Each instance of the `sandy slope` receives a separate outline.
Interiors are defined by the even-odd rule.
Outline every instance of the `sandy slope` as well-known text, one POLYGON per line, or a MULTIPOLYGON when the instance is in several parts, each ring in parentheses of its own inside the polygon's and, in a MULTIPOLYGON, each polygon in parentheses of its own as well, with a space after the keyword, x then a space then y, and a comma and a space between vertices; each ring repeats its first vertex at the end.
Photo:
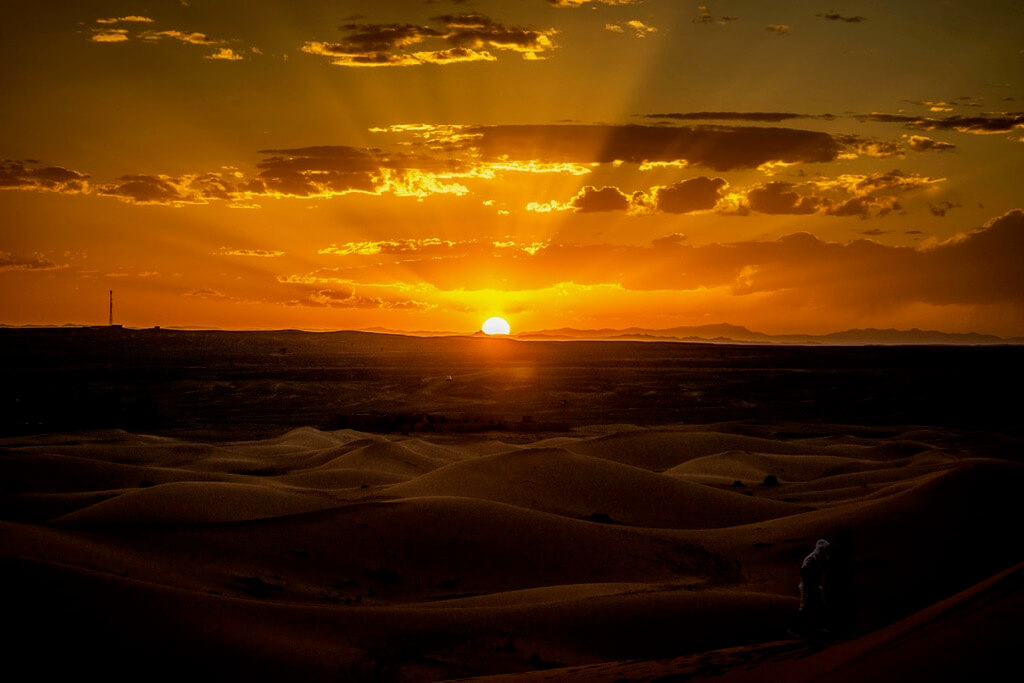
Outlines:
MULTIPOLYGON (((649 680, 663 674, 738 672, 745 660, 803 681, 793 667, 827 655, 871 678, 872 667, 902 667, 892 642, 929 642, 919 631, 939 621, 900 622, 1024 559, 1016 540, 1024 466, 1011 461, 1020 443, 1005 435, 916 427, 854 430, 843 426, 726 424, 669 428, 608 427, 514 444, 494 435, 415 438, 299 428, 273 439, 217 443, 109 431, 0 440, 0 564, 14 622, 13 660, 52 673, 100 672, 116 680, 208 674, 259 680, 425 680, 570 667, 535 674, 546 680, 611 676, 649 680), (796 603, 796 569, 816 538, 830 537, 845 558, 852 633, 861 634, 898 622, 905 630, 880 640, 848 640, 815 655, 799 643, 779 643, 796 603), (628 659, 659 660, 618 669, 598 663, 628 659)), ((957 632, 984 628, 988 590, 958 597, 964 608, 944 610, 936 635, 948 660, 957 660, 957 632)))

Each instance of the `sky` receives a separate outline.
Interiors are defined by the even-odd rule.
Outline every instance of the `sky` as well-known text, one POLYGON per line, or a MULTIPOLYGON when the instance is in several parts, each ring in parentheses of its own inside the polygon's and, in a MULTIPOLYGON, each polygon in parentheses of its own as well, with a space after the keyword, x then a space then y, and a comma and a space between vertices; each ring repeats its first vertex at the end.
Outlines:
POLYGON ((473 332, 490 316, 506 317, 514 332, 560 328, 655 328, 730 323, 769 333, 821 333, 869 327, 1024 335, 1024 4, 1016 0, 502 0, 161 0, 50 2, 6 0, 0 6, 0 308, 0 324, 13 325, 107 324, 109 291, 114 291, 114 322, 132 327, 187 326, 233 329, 371 329, 473 332))

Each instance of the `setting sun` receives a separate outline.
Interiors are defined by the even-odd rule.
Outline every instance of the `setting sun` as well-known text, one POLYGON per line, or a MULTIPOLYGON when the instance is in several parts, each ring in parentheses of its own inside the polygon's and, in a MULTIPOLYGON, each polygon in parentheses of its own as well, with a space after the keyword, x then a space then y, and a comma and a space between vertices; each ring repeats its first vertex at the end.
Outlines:
POLYGON ((481 329, 486 335, 508 335, 510 332, 510 325, 504 318, 498 317, 491 317, 484 322, 481 329))

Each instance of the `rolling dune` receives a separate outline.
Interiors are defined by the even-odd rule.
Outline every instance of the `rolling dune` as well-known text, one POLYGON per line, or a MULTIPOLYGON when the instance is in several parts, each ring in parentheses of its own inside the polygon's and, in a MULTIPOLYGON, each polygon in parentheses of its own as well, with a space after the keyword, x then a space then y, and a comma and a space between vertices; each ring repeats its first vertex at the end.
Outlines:
POLYGON ((811 659, 785 632, 796 606, 797 567, 818 536, 831 539, 848 565, 851 633, 861 634, 926 609, 1022 560, 1015 539, 1024 464, 990 457, 993 443, 982 434, 912 427, 849 433, 840 425, 786 426, 787 437, 771 436, 779 428, 733 423, 675 428, 601 427, 568 436, 507 439, 490 435, 403 436, 298 429, 272 439, 211 443, 115 431, 0 440, 0 567, 16 596, 10 617, 25 626, 15 640, 15 660, 43 659, 42 670, 57 674, 121 664, 111 678, 145 667, 156 678, 178 678, 196 669, 255 680, 427 680, 511 673, 528 680, 650 679, 673 672, 733 673, 749 660, 780 668, 779 658, 811 659), (73 654, 67 660, 45 660, 48 646, 73 654), (651 660, 617 665, 608 660, 651 660))

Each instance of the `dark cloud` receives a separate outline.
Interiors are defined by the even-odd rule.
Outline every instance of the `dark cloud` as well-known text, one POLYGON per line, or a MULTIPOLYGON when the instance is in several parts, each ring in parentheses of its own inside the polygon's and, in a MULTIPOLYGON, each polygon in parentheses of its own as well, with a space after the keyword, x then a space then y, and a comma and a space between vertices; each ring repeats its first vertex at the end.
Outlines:
POLYGON ((849 23, 860 23, 866 21, 865 17, 857 15, 853 16, 843 16, 837 13, 831 12, 826 13, 819 13, 817 16, 827 20, 844 22, 849 23))
POLYGON ((246 189, 258 193, 274 192, 292 196, 306 196, 322 194, 326 192, 338 193, 356 190, 371 192, 376 188, 375 174, 380 167, 378 159, 369 152, 346 146, 316 146, 307 148, 261 150, 260 154, 272 154, 257 164, 259 172, 246 189))
POLYGON ((756 167, 769 162, 801 163, 831 161, 838 157, 840 146, 832 136, 822 132, 770 127, 734 127, 722 126, 678 127, 591 125, 506 125, 465 129, 475 138, 465 144, 475 147, 486 160, 508 159, 520 161, 534 160, 552 163, 585 163, 682 161, 720 171, 756 167))
POLYGON ((654 192, 655 204, 658 211, 677 214, 704 210, 713 209, 721 197, 721 190, 727 186, 727 182, 721 178, 698 177, 679 182, 669 186, 658 187, 654 192))
POLYGON ((823 206, 823 199, 813 196, 803 196, 792 189, 796 186, 792 183, 775 181, 767 183, 749 191, 746 196, 750 209, 757 212, 767 214, 809 214, 817 212, 823 206))
POLYGON ((135 204, 152 204, 175 205, 206 202, 200 192, 190 189, 187 178, 158 175, 127 175, 119 178, 118 182, 97 186, 96 194, 116 197, 135 204))
POLYGON ((496 59, 487 49, 518 52, 526 59, 540 59, 540 54, 555 48, 550 37, 557 32, 553 29, 535 29, 505 25, 483 14, 473 13, 449 14, 432 17, 431 22, 435 25, 347 23, 338 28, 348 34, 337 42, 307 41, 302 48, 304 52, 331 58, 333 64, 341 66, 411 66, 431 63, 438 64, 471 61, 492 61, 496 59))
POLYGON ((745 121, 778 122, 795 119, 818 119, 831 120, 835 118, 833 114, 812 115, 787 112, 724 112, 705 111, 701 112, 669 113, 647 114, 645 118, 679 120, 734 120, 745 121))
POLYGON ((652 240, 651 245, 654 249, 663 248, 668 248, 680 246, 689 238, 686 235, 678 233, 674 233, 669 235, 668 235, 652 240))
POLYGON ((590 212, 627 210, 630 205, 629 197, 614 187, 603 187, 599 189, 592 186, 586 186, 574 197, 570 204, 579 212, 590 212))
POLYGON ((952 115, 940 118, 911 116, 900 114, 874 113, 854 116, 857 120, 888 123, 903 123, 905 127, 924 130, 953 130, 964 133, 980 134, 1009 132, 1017 128, 1024 127, 1024 112, 1001 114, 984 114, 973 116, 952 115))
POLYGON ((59 265, 42 255, 37 253, 30 257, 17 256, 5 251, 0 251, 0 272, 5 271, 23 270, 26 271, 41 271, 65 269, 67 265, 59 265))
POLYGON ((708 24, 718 24, 722 25, 739 20, 739 17, 733 16, 716 16, 711 13, 707 6, 700 4, 697 8, 697 16, 691 20, 693 23, 708 24))
POLYGON ((882 158, 898 156, 903 156, 905 149, 903 145, 899 142, 885 141, 853 135, 840 135, 835 137, 838 141, 852 149, 854 153, 861 155, 882 158))
POLYGON ((746 194, 746 205, 751 211, 770 214, 809 214, 818 213, 829 216, 866 218, 882 216, 902 208, 895 195, 912 191, 939 182, 944 179, 906 174, 898 170, 863 175, 844 175, 834 179, 820 178, 805 181, 799 185, 787 182, 775 181, 751 188, 746 194))
POLYGON ((935 204, 929 203, 929 210, 931 214, 937 217, 945 217, 948 212, 949 211, 954 208, 959 208, 961 204, 947 201, 942 201, 935 204))
POLYGON ((445 28, 444 39, 453 46, 460 48, 476 48, 487 47, 525 52, 541 52, 552 47, 547 37, 551 32, 538 31, 529 29, 507 27, 480 13, 434 16, 432 20, 441 24, 445 28))
POLYGON ((88 191, 87 174, 57 166, 38 167, 38 163, 34 160, 19 161, 15 160, 0 160, 0 189, 35 190, 75 194, 88 191))
POLYGON ((910 149, 920 152, 931 151, 939 151, 937 152, 949 151, 956 148, 956 145, 949 143, 932 139, 924 136, 916 135, 907 136, 907 144, 910 149))

